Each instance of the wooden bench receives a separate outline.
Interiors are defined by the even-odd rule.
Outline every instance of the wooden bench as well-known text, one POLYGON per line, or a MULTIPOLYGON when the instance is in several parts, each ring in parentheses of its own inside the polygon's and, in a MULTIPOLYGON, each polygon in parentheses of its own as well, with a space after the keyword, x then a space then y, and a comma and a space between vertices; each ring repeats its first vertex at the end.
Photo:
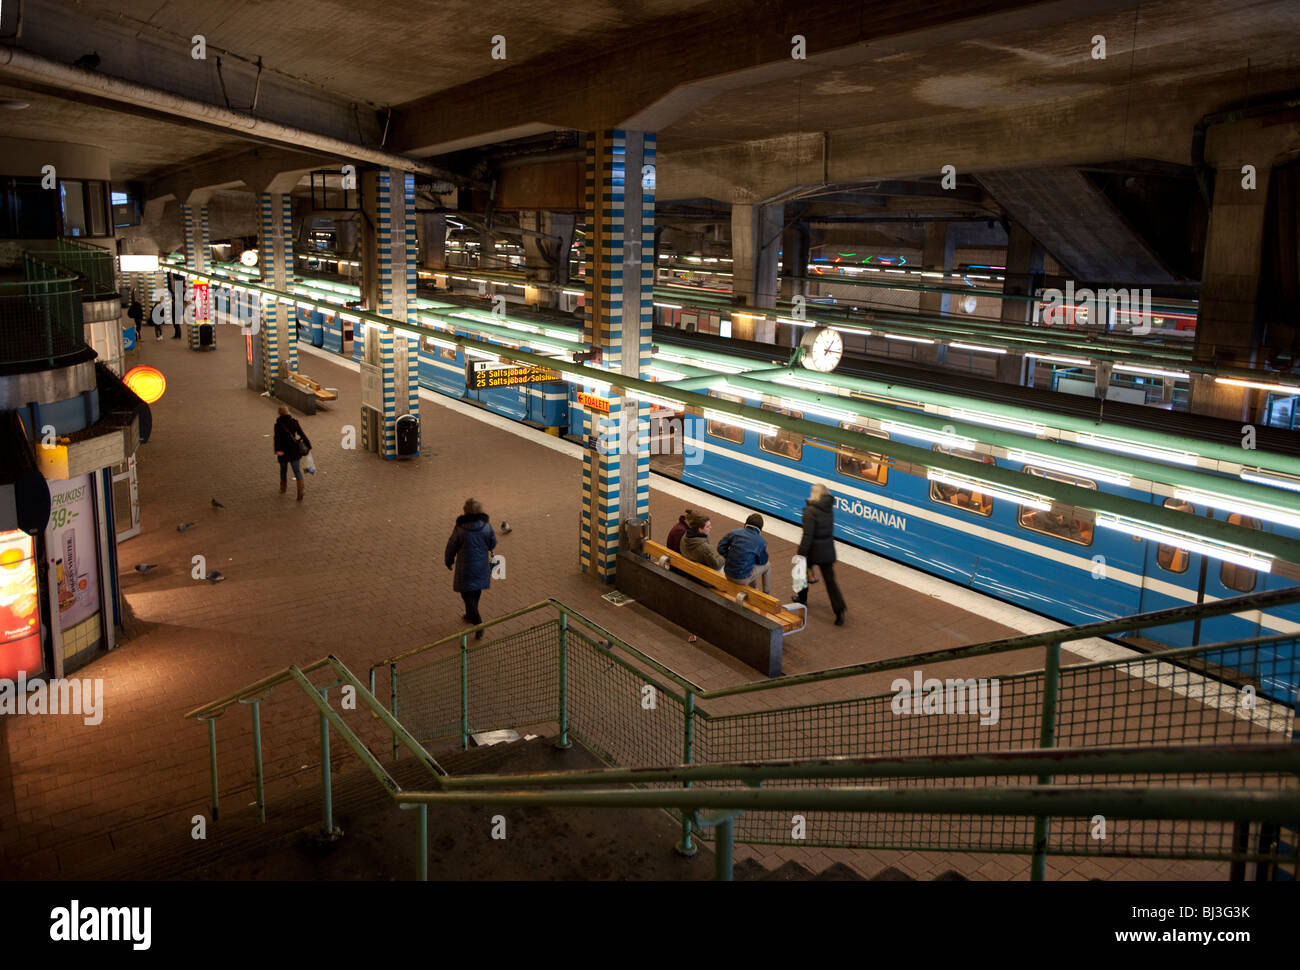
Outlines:
POLYGON ((800 632, 806 624, 806 607, 797 613, 788 609, 775 597, 756 589, 730 580, 720 571, 690 559, 653 540, 645 540, 642 548, 650 558, 661 566, 674 568, 701 581, 719 593, 754 611, 765 614, 780 624, 786 634, 800 632))
POLYGON ((288 373, 287 379, 304 390, 309 391, 320 401, 332 401, 337 400, 338 394, 336 390, 326 388, 317 382, 299 373, 288 373))

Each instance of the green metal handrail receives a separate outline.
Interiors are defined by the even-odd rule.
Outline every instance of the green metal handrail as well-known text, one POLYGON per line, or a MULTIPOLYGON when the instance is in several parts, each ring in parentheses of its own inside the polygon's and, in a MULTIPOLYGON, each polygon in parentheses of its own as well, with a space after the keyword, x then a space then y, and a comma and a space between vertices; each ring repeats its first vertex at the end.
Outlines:
POLYGON ((1300 817, 1300 792, 1232 792, 1205 787, 1087 788, 1076 785, 953 790, 856 788, 813 789, 764 787, 764 781, 842 778, 1015 776, 1053 770, 1079 776, 1159 772, 1300 774, 1300 747, 1292 745, 1057 750, 1052 752, 1005 752, 966 756, 895 758, 841 758, 690 765, 629 770, 615 768, 522 775, 446 777, 440 766, 336 656, 331 655, 301 668, 294 665, 190 712, 186 717, 208 720, 212 769, 214 820, 217 816, 215 717, 234 702, 252 703, 259 812, 265 822, 259 703, 277 684, 292 683, 311 699, 321 717, 324 835, 338 837, 333 821, 328 728, 333 725, 400 808, 418 808, 419 877, 427 878, 427 806, 452 804, 677 809, 700 825, 716 826, 719 832, 718 877, 729 880, 734 813, 746 810, 832 810, 860 812, 1090 817, 1098 813, 1116 818, 1206 820, 1287 825, 1300 817), (348 684, 400 742, 422 759, 434 783, 434 790, 404 790, 327 701, 330 687, 348 684), (739 790, 695 788, 644 790, 609 789, 565 790, 579 786, 739 780, 750 787, 739 790), (339 677, 335 684, 321 687, 308 680, 306 672, 327 667, 339 677))
POLYGON ((81 295, 78 277, 57 264, 30 252, 23 252, 25 281, 0 283, 0 364, 42 364, 51 368, 60 359, 85 349, 81 310, 81 295))

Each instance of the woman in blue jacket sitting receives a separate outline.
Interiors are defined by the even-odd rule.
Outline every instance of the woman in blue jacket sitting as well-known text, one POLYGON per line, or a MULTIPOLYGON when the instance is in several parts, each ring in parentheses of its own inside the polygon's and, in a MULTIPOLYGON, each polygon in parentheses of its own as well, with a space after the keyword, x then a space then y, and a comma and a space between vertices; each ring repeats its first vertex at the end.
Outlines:
MULTIPOLYGON (((496 544, 496 537, 487 515, 478 501, 470 497, 463 505, 464 513, 457 518, 455 527, 446 547, 445 560, 447 568, 454 568, 453 590, 461 594, 465 607, 464 621, 476 625, 483 622, 478 607, 481 592, 490 587, 492 567, 491 553, 496 544)), ((475 639, 482 639, 482 629, 475 632, 475 639)))

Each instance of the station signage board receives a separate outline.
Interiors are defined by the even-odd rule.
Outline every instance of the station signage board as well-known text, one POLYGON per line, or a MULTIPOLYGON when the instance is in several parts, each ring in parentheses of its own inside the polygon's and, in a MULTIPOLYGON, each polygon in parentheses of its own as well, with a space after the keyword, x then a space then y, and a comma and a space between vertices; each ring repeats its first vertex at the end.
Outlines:
POLYGON ((608 414, 610 411, 610 401, 593 394, 580 391, 576 393, 576 402, 586 409, 608 414))
POLYGON ((469 360, 466 364, 466 387, 470 390, 477 390, 556 381, 561 379, 559 374, 549 368, 537 366, 495 363, 469 360))

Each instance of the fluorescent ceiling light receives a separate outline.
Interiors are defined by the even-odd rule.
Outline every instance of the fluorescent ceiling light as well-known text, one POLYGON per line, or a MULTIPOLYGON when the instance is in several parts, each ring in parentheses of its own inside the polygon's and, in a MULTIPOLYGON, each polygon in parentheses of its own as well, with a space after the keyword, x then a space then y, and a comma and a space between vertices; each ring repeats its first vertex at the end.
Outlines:
POLYGON ((150 272, 157 271, 159 267, 159 261, 157 255, 141 254, 123 254, 118 257, 120 272, 150 272))
POLYGON ((953 348, 1003 355, 1007 353, 1006 348, 999 348, 989 347, 952 342, 948 345, 953 348))
POLYGON ((586 294, 582 291, 571 290, 566 289, 561 291, 563 295, 582 296, 586 294))
POLYGON ((458 349, 457 345, 450 341, 431 336, 426 336, 425 339, 427 345, 440 347, 448 349, 458 349))
POLYGON ((1258 518, 1263 520, 1300 529, 1300 515, 1279 510, 1272 507, 1240 499, 1189 489, 1176 489, 1174 494, 1175 498, 1229 512, 1234 512, 1258 518))
POLYGON ((1300 394, 1300 386, 1265 383, 1233 378, 1216 377, 1214 382, 1226 385, 1265 390, 1275 393, 1294 395, 1300 394))
POLYGON ((1185 379, 1189 378, 1188 372, 1175 371, 1121 364, 1115 364, 1113 369, 1120 372, 1144 375, 1185 379))
POLYGON ((899 434, 913 437, 939 444, 944 447, 972 450, 977 443, 975 439, 955 434, 950 434, 886 420, 880 422, 881 429, 892 434, 899 434))
POLYGON ((1272 557, 1242 547, 1232 546, 1196 537, 1189 534, 1166 529, 1146 523, 1117 516, 1112 513, 1099 511, 1096 516, 1096 524, 1105 528, 1179 548, 1267 573, 1271 571, 1272 557))
POLYGON ((958 408, 950 408, 947 415, 955 419, 997 428, 1009 430, 1037 436, 1045 431, 1045 426, 1034 422, 969 411, 958 408))
POLYGON ((1076 440, 1079 445, 1089 446, 1120 453, 1132 454, 1141 457, 1170 462, 1195 467, 1198 463, 1198 456, 1192 453, 1182 452, 1120 440, 1085 434, 1079 434, 1076 440))
POLYGON ((860 423, 862 419, 860 415, 849 411, 787 398, 780 398, 779 400, 782 406, 807 413, 820 415, 844 421, 860 423))
POLYGON ((679 372, 654 366, 650 366, 646 368, 646 372, 664 381, 675 381, 685 379, 685 375, 679 372))
POLYGON ((816 326, 817 322, 812 320, 777 317, 777 322, 798 326, 816 326))
POLYGON ((561 376, 564 381, 575 384, 598 389, 604 392, 608 392, 612 386, 609 382, 567 372, 563 372, 561 376))
POLYGON ((735 311, 733 310, 731 315, 733 317, 742 317, 757 320, 764 320, 766 319, 765 315, 748 313, 739 311, 735 311))
MULTIPOLYGON (((849 333, 858 335, 869 336, 873 334, 873 331, 868 329, 841 325, 836 325, 831 328, 843 333, 849 333)), ((926 341, 932 344, 933 341, 926 341)), ((908 339, 906 338, 898 338, 901 339, 908 339)))
POLYGON ((885 334, 885 339, 903 341, 922 344, 934 344, 936 341, 932 339, 890 334, 885 334))
POLYGON ((1093 366, 1093 362, 1088 359, 1077 358, 1035 353, 1029 352, 1024 356, 1052 363, 1068 364, 1078 366, 1093 366))
POLYGON ((1300 492, 1300 477, 1274 472, 1268 472, 1259 468, 1243 468, 1239 474, 1243 480, 1274 487, 1300 492))
POLYGON ((997 499, 1002 499, 1029 508, 1045 511, 1050 511, 1052 507, 1051 501, 1041 496, 1010 491, 977 479, 971 479, 939 469, 929 468, 926 475, 929 480, 984 494, 997 499))
POLYGON ((631 399, 648 403, 661 407, 677 411, 684 411, 686 405, 681 402, 632 390, 627 390, 624 395, 631 399))
POLYGON ((825 393, 836 393, 837 389, 833 386, 823 382, 807 379, 795 374, 782 374, 773 379, 777 382, 825 393))
POLYGON ((724 380, 717 383, 717 390, 726 390, 738 396, 757 401, 761 401, 763 397, 763 392, 737 386, 724 380))
POLYGON ((1097 480, 1125 487, 1131 486, 1131 477, 1125 474, 1098 467, 1083 465, 1022 451, 1009 451, 1007 456, 1009 460, 1078 477, 1097 480))
POLYGON ((479 359, 496 362, 501 359, 497 354, 473 348, 466 347, 463 352, 469 356, 479 359))
POLYGON ((705 418, 712 421, 754 431, 763 436, 775 435, 778 430, 777 426, 761 423, 727 413, 704 408, 703 414, 705 418))

